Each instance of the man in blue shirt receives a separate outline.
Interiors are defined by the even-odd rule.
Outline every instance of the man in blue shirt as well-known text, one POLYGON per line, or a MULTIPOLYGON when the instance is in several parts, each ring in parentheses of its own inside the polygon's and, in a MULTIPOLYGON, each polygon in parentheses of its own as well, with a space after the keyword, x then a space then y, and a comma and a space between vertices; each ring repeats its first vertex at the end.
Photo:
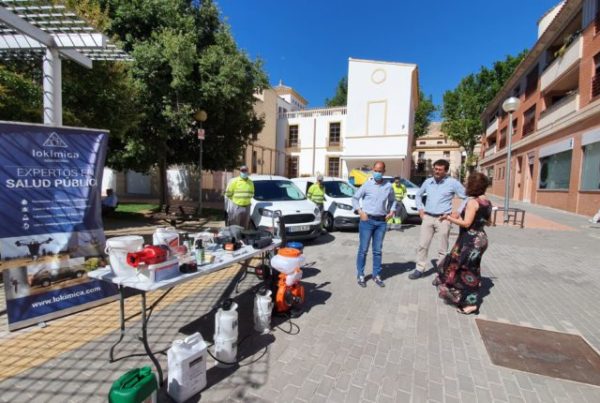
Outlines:
POLYGON ((373 256, 373 280, 380 288, 385 286, 380 276, 382 257, 382 246, 387 226, 386 221, 393 216, 396 210, 396 203, 394 193, 391 184, 383 181, 383 175, 385 171, 385 162, 377 161, 373 168, 373 178, 365 182, 352 197, 353 210, 360 215, 359 230, 359 248, 356 261, 357 269, 357 280, 360 287, 366 287, 364 272, 369 245, 372 238, 373 256), (359 204, 362 199, 362 208, 359 204))
POLYGON ((417 279, 421 277, 426 268, 429 249, 430 244, 436 232, 440 234, 440 244, 438 252, 439 256, 438 263, 444 258, 448 250, 449 238, 451 223, 447 220, 440 221, 440 217, 452 212, 452 201, 454 197, 458 197, 462 199, 466 198, 464 187, 460 182, 448 175, 449 167, 448 161, 441 159, 434 162, 433 167, 433 177, 427 179, 416 194, 416 203, 422 222, 418 247, 416 269, 409 276, 410 279, 417 279), (422 202, 422 195, 427 194, 425 207, 422 202))

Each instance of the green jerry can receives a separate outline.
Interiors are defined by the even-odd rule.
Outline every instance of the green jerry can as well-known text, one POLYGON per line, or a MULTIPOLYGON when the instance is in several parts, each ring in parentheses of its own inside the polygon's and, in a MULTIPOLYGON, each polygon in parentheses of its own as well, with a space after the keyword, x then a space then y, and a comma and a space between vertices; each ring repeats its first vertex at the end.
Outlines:
POLYGON ((149 366, 132 369, 123 375, 116 381, 112 385, 109 395, 109 403, 155 403, 157 396, 157 383, 156 378, 149 366))

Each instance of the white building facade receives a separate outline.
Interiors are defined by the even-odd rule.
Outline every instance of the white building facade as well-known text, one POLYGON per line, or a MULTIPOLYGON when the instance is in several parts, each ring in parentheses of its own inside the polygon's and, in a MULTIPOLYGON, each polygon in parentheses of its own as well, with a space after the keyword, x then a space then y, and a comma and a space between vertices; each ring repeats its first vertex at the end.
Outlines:
MULTIPOLYGON (((289 177, 321 175, 348 177, 350 170, 371 167, 376 160, 383 160, 386 164, 388 174, 408 177, 410 173, 414 123, 414 115, 418 102, 418 73, 417 66, 413 64, 398 63, 352 59, 349 58, 347 106, 321 109, 301 109, 286 111, 280 110, 277 123, 278 143, 283 145, 288 156, 286 173, 289 177)), ((289 104, 297 105, 299 100, 285 99, 289 104)))

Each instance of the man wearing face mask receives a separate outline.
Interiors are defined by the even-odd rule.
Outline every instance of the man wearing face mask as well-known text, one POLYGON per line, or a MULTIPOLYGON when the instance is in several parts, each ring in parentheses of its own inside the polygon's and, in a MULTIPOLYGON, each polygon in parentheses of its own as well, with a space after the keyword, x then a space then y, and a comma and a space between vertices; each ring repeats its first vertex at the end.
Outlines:
POLYGON ((247 229, 249 225, 251 200, 254 195, 254 183, 249 179, 248 168, 246 165, 240 166, 240 176, 232 179, 229 183, 226 190, 225 195, 227 199, 227 205, 228 221, 227 225, 238 225, 247 229))
POLYGON ((396 210, 395 196, 391 184, 383 181, 383 175, 385 171, 385 162, 377 161, 373 168, 373 177, 364 183, 353 196, 352 201, 354 211, 360 215, 359 230, 359 248, 356 261, 357 271, 357 282, 360 287, 366 287, 364 271, 369 245, 372 239, 373 255, 373 281, 380 287, 385 287, 384 283, 380 276, 382 257, 382 246, 387 227, 386 221, 393 216, 396 210), (362 199, 362 207, 359 205, 362 199))
POLYGON ((458 197, 462 199, 466 199, 465 189, 461 183, 448 175, 449 167, 448 161, 441 159, 434 162, 433 167, 433 177, 428 178, 417 192, 415 198, 418 211, 422 220, 419 243, 417 253, 417 259, 416 268, 408 277, 413 280, 421 277, 426 269, 429 247, 433 238, 436 233, 440 233, 440 241, 438 253, 438 264, 448 251, 449 239, 451 224, 448 220, 440 220, 441 217, 451 213, 452 209, 452 201, 454 197, 458 197), (425 193, 427 196, 426 202, 423 206, 422 197, 425 193))

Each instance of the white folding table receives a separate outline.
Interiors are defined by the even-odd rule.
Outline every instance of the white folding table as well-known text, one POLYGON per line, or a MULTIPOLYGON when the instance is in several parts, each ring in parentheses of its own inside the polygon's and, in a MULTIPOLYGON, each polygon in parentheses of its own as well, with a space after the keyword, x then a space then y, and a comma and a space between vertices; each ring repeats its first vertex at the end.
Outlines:
MULTIPOLYGON (((185 273, 173 278, 156 282, 152 282, 141 279, 136 276, 126 277, 117 277, 109 267, 101 268, 88 273, 89 277, 112 283, 118 286, 120 297, 120 338, 110 349, 109 356, 109 362, 114 362, 114 348, 124 339, 125 329, 125 314, 124 310, 125 288, 130 288, 141 293, 141 313, 142 317, 141 324, 142 335, 140 339, 143 344, 145 351, 157 369, 160 385, 163 385, 163 373, 159 362, 148 344, 147 327, 149 318, 146 305, 146 292, 164 289, 171 289, 178 285, 205 275, 227 268, 234 264, 242 262, 240 270, 244 272, 243 277, 247 272, 251 260, 256 257, 260 257, 264 260, 270 252, 281 245, 281 240, 275 238, 272 244, 262 249, 255 249, 251 246, 245 246, 234 252, 216 251, 211 251, 216 260, 212 263, 200 266, 196 272, 190 273, 185 273)), ((185 257, 181 260, 185 263, 185 257)), ((187 258, 191 260, 192 256, 187 258)))

